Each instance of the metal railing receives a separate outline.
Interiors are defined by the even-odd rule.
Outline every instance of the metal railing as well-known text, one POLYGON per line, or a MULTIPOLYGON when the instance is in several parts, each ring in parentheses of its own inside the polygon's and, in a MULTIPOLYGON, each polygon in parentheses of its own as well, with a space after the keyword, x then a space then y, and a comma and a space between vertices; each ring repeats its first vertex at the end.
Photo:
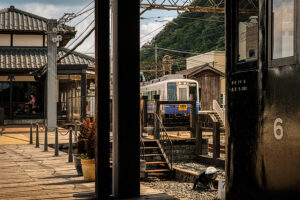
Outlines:
POLYGON ((213 100, 213 110, 215 110, 219 116, 225 126, 225 108, 222 109, 216 100, 213 100))
POLYGON ((142 148, 142 152, 143 160, 145 160, 145 146, 144 142, 142 138, 142 136, 140 136, 140 143, 142 148))
MULTIPOLYGON (((58 128, 59 127, 55 128, 55 141, 54 148, 55 148, 54 152, 54 156, 58 156, 59 154, 59 138, 58 140, 59 134, 63 136, 69 136, 68 156, 68 162, 73 162, 73 133, 75 142, 77 141, 77 134, 78 128, 76 123, 75 126, 75 131, 72 130, 74 129, 70 127, 68 131, 64 133, 60 132, 58 128)), ((47 126, 44 124, 39 125, 41 124, 36 123, 36 135, 35 140, 36 138, 35 147, 38 148, 39 148, 40 141, 39 134, 40 136, 40 131, 44 131, 44 151, 47 152, 48 150, 48 136, 49 132, 47 126)), ((30 139, 29 144, 33 144, 33 130, 34 126, 31 122, 30 131, 30 139)))
POLYGON ((161 127, 160 131, 162 130, 162 134, 160 133, 160 137, 159 142, 164 150, 166 157, 167 155, 166 151, 170 150, 171 152, 171 162, 167 157, 167 161, 169 166, 172 171, 173 169, 173 143, 168 134, 165 127, 164 126, 161 119, 158 115, 159 114, 155 113, 155 117, 157 118, 159 122, 161 127))

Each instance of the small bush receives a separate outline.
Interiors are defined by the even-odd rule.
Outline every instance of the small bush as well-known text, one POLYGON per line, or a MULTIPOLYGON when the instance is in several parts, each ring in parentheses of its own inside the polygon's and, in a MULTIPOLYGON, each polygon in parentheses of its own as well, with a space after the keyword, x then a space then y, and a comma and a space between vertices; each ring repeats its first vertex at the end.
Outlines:
POLYGON ((78 143, 77 141, 78 149, 78 154, 82 154, 86 155, 89 159, 93 159, 95 158, 96 140, 96 131, 95 122, 94 118, 92 122, 91 123, 90 119, 86 119, 80 127, 80 133, 78 137, 78 143))

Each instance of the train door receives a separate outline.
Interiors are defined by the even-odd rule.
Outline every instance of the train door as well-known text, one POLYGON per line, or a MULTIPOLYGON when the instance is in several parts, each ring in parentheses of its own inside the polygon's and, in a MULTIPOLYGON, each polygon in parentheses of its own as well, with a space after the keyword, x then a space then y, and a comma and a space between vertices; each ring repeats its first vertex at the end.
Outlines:
POLYGON ((177 88, 178 100, 181 101, 187 101, 188 99, 188 90, 186 86, 187 85, 179 85, 177 88))
POLYGON ((257 161, 264 169, 257 169, 257 173, 263 174, 263 179, 260 180, 260 186, 265 185, 266 189, 270 190, 281 191, 288 195, 296 191, 300 194, 300 111, 300 90, 297 88, 300 87, 299 49, 300 35, 300 2, 297 0, 269 0, 265 15, 266 23, 266 37, 265 41, 267 45, 265 51, 267 59, 260 60, 268 63, 262 66, 262 98, 263 108, 261 118, 263 125, 260 136, 261 140, 257 148, 258 154, 257 161))
POLYGON ((300 89, 300 68, 299 64, 300 30, 299 26, 300 18, 300 2, 296 0, 226 0, 226 111, 226 132, 227 140, 226 175, 226 199, 290 199, 300 193, 300 122, 300 89))

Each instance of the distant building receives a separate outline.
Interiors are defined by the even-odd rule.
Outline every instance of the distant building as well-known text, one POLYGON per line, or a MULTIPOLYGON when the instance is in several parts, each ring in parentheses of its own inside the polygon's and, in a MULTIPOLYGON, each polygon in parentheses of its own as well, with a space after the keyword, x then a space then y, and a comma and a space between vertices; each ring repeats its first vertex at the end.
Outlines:
POLYGON ((249 21, 239 23, 239 61, 243 62, 244 61, 254 60, 258 57, 257 53, 258 45, 257 47, 258 41, 258 17, 256 16, 251 16, 249 20, 249 21))
POLYGON ((207 63, 202 65, 201 65, 190 68, 189 69, 177 72, 177 74, 181 74, 186 76, 187 78, 192 79, 197 81, 199 86, 199 94, 200 106, 201 110, 213 110, 213 99, 220 103, 221 99, 220 92, 221 90, 220 85, 221 87, 220 81, 224 78, 225 74, 219 70, 213 67, 212 67, 207 63))
MULTIPOLYGON (((209 73, 215 75, 211 75, 214 77, 218 76, 220 80, 216 80, 216 82, 211 82, 211 85, 207 85, 208 83, 204 85, 199 82, 199 88, 201 84, 202 86, 202 95, 208 95, 209 90, 213 90, 214 91, 210 95, 205 97, 206 101, 212 101, 209 103, 205 103, 205 109, 210 109, 212 102, 213 99, 217 100, 221 106, 222 105, 225 104, 226 83, 225 80, 225 51, 213 51, 190 57, 186 59, 187 73, 189 69, 189 71, 193 71, 197 69, 203 73, 203 66, 210 66, 210 68, 205 67, 211 72, 205 74, 207 76, 206 80, 211 79, 211 76, 209 73), (218 91, 218 94, 215 93, 215 91, 218 91)), ((178 72, 181 73, 183 72, 178 72)), ((212 81, 214 80, 209 80, 212 81)))

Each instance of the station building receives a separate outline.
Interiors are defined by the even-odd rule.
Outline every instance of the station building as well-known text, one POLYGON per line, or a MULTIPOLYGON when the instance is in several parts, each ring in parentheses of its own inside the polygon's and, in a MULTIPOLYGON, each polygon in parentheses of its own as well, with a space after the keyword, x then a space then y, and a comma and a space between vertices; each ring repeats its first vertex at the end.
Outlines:
POLYGON ((215 100, 219 103, 221 107, 225 107, 225 92, 226 88, 225 81, 225 51, 211 51, 209 52, 186 58, 186 70, 178 72, 187 76, 187 77, 198 81, 199 85, 199 92, 201 99, 201 110, 213 110, 213 100, 215 100))
MULTIPOLYGON (((32 120, 41 121, 45 118, 46 108, 46 97, 47 93, 45 69, 47 65, 47 25, 48 19, 17 9, 13 5, 12 7, 0 10, 0 106, 4 112, 4 124, 10 124, 27 123, 32 120), (35 115, 29 112, 25 103, 29 101, 31 92, 35 95, 37 100, 37 111, 35 115)), ((95 62, 94 58, 74 51, 70 53, 70 49, 65 48, 66 44, 76 35, 76 31, 74 27, 63 25, 64 32, 61 41, 57 43, 57 59, 68 53, 67 56, 57 63, 57 107, 58 119, 65 121, 70 121, 79 120, 84 117, 94 115, 94 106, 95 98, 94 94, 95 86, 95 62)))

